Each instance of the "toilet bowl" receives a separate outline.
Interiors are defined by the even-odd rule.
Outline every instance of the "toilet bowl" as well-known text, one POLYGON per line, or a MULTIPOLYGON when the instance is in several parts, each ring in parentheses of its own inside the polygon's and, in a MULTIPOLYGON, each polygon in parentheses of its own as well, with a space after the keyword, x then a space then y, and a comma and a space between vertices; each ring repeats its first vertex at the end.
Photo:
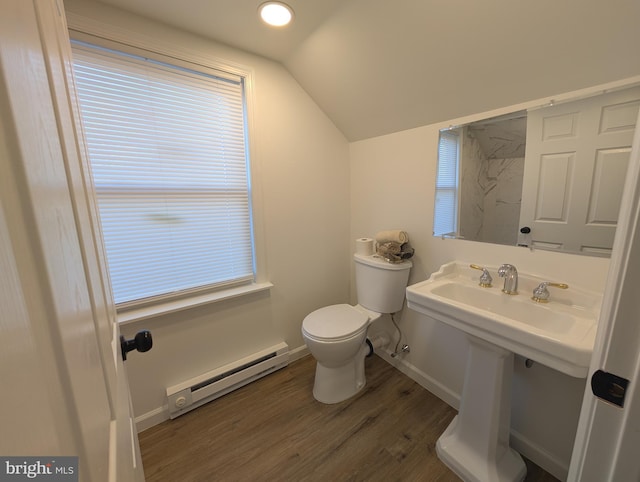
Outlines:
POLYGON ((346 304, 337 304, 318 309, 305 317, 302 324, 302 336, 309 350, 317 362, 313 394, 317 401, 329 404, 341 402, 358 393, 365 385, 364 357, 372 352, 374 346, 371 342, 367 343, 367 331, 370 324, 384 313, 393 313, 402 310, 411 262, 390 263, 377 255, 354 254, 358 304, 354 306, 346 304))
POLYGON ((318 309, 305 318, 302 325, 302 333, 304 341, 317 362, 313 393, 315 399, 323 403, 332 404, 348 399, 365 387, 364 359, 372 350, 366 342, 367 330, 371 322, 380 317, 380 313, 376 313, 357 305, 337 304, 318 309))

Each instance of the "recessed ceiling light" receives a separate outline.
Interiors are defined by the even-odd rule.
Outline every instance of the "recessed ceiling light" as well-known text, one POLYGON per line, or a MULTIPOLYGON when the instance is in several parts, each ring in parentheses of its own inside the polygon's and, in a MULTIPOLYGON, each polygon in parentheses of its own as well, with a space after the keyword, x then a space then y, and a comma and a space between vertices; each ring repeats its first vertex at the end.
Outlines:
POLYGON ((293 18, 293 11, 291 7, 281 2, 269 1, 260 5, 259 10, 262 20, 269 25, 279 27, 288 25, 293 18))

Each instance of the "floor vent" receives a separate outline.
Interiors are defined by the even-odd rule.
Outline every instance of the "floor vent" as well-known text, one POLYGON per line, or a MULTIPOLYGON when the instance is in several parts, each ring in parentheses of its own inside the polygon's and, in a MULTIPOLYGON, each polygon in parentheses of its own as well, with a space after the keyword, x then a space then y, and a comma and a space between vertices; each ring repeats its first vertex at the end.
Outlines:
POLYGON ((253 381, 288 365, 289 357, 289 351, 287 343, 281 343, 270 348, 254 354, 171 387, 166 389, 170 419, 175 418, 208 402, 224 395, 253 381))

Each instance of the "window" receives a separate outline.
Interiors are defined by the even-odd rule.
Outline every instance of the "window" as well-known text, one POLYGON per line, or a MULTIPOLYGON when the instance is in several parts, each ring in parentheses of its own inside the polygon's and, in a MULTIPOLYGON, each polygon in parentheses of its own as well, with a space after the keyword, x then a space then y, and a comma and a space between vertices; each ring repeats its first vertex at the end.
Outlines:
POLYGON ((120 308, 148 301, 164 300, 192 293, 251 283, 254 278, 255 265, 253 244, 243 78, 226 73, 194 70, 78 42, 73 42, 74 68, 81 113, 97 196, 114 298, 120 308))
POLYGON ((458 214, 458 177, 459 155, 459 136, 457 132, 453 130, 440 132, 438 160, 438 169, 436 181, 436 186, 434 220, 433 235, 443 235, 454 234, 457 232, 458 214))

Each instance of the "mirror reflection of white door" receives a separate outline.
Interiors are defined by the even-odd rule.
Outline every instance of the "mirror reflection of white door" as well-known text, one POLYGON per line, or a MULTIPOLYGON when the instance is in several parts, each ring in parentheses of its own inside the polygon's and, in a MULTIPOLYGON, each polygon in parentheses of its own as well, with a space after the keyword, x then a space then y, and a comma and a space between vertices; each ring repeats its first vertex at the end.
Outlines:
POLYGON ((126 376, 120 353, 119 332, 106 271, 92 191, 81 133, 77 129, 77 108, 71 74, 71 56, 62 2, 55 0, 4 0, 0 20, 0 288, 0 364, 2 431, 0 450, 1 456, 79 456, 79 480, 133 482, 144 480, 126 376))
POLYGON ((640 86, 582 100, 528 111, 527 140, 520 223, 520 227, 529 227, 531 231, 529 244, 536 247, 583 253, 598 256, 609 256, 613 243, 624 182, 626 176, 634 130, 640 104, 640 86))

